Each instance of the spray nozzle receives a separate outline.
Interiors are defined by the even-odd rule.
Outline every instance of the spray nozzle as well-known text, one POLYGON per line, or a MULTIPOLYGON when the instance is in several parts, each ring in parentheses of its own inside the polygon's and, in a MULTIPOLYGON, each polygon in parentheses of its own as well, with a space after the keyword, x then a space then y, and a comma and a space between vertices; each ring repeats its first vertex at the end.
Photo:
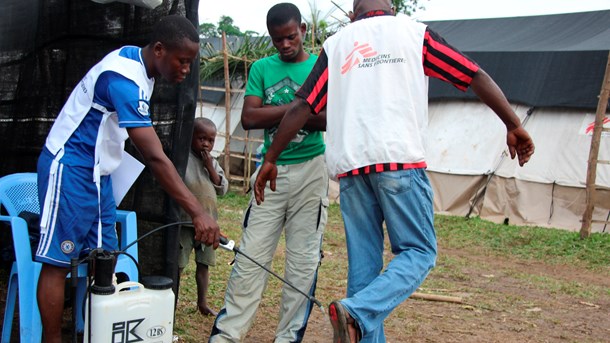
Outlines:
POLYGON ((219 247, 229 251, 234 251, 235 247, 235 243, 234 241, 222 236, 220 236, 220 243, 219 247))

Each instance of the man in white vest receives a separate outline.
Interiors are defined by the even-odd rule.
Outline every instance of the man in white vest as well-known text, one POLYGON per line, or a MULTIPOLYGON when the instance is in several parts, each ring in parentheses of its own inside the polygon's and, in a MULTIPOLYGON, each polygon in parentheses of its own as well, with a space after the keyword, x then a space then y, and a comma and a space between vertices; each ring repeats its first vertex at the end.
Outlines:
POLYGON ((355 0, 350 18, 352 23, 327 40, 313 70, 297 94, 292 108, 285 114, 274 140, 265 157, 254 186, 257 203, 264 201, 266 182, 274 191, 277 172, 276 161, 279 154, 308 119, 311 113, 326 109, 327 127, 327 141, 326 160, 330 176, 340 180, 340 204, 345 228, 348 257, 348 276, 347 297, 329 304, 330 321, 333 327, 335 343, 367 342, 385 342, 383 320, 418 288, 435 264, 437 252, 436 236, 433 225, 433 192, 426 175, 424 136, 428 121, 427 114, 428 77, 439 78, 464 91, 470 87, 478 97, 494 111, 507 128, 506 141, 512 158, 518 157, 521 167, 529 160, 534 151, 534 144, 502 92, 490 76, 473 61, 449 45, 435 32, 403 15, 394 16, 390 0, 355 0), (383 271, 384 222, 394 258, 383 271))
POLYGON ((40 309, 45 343, 60 342, 65 279, 70 269, 70 261, 91 249, 100 248, 111 251, 118 249, 115 227, 116 208, 110 175, 120 164, 125 140, 129 137, 165 191, 177 201, 191 217, 195 230, 195 238, 207 245, 218 246, 220 231, 217 223, 204 209, 184 184, 171 161, 165 154, 151 121, 149 109, 155 78, 162 77, 172 83, 182 82, 189 73, 191 64, 199 52, 199 39, 197 31, 190 21, 178 15, 163 17, 156 25, 149 44, 144 47, 125 46, 108 54, 86 74, 70 95, 51 129, 38 162, 38 183, 41 208, 41 237, 35 260, 43 263, 38 285, 38 304, 40 309))

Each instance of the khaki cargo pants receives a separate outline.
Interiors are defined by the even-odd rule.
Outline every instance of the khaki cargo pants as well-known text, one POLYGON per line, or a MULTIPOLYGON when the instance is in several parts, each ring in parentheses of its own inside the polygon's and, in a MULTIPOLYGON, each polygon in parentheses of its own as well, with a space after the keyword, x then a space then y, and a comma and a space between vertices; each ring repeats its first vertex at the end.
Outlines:
MULTIPOLYGON (((244 214, 243 225, 243 233, 239 247, 248 256, 270 269, 272 260, 282 233, 285 234, 286 247, 285 269, 284 278, 293 285, 307 294, 312 295, 315 290, 322 240, 327 218, 328 196, 328 176, 323 156, 319 156, 309 161, 294 165, 278 165, 278 176, 276 182, 276 191, 272 192, 268 184, 265 193, 265 201, 258 207, 252 193, 250 203, 244 214)), ((242 342, 253 322, 270 274, 243 256, 238 253, 227 286, 224 305, 218 315, 209 342, 242 342)), ((283 284, 275 342, 298 342, 302 340, 310 313, 313 305, 308 299, 288 285, 283 284)), ((252 185, 256 179, 257 171, 252 177, 252 185)))

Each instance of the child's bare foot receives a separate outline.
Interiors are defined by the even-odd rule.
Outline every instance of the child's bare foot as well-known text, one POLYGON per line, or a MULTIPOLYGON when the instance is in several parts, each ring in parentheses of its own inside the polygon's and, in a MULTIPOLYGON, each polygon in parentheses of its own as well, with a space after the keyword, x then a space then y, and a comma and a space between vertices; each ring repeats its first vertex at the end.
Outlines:
POLYGON ((199 311, 202 315, 207 316, 217 316, 217 312, 212 309, 206 305, 202 306, 198 306, 199 311))

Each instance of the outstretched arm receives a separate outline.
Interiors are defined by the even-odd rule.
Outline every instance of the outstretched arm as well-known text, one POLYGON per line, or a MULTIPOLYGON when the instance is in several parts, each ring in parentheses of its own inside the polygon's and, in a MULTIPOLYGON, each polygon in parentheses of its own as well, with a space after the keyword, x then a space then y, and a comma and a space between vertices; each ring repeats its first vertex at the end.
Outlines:
POLYGON ((153 127, 139 127, 137 128, 129 128, 128 133, 131 140, 143 157, 146 164, 150 167, 153 174, 167 193, 178 202, 191 217, 195 230, 195 239, 209 245, 213 245, 214 249, 218 247, 220 234, 219 226, 213 218, 203 210, 201 205, 183 182, 173 164, 163 151, 161 143, 153 127))
POLYGON ((499 87, 495 82, 483 69, 479 69, 475 74, 471 83, 471 88, 476 95, 497 114, 500 119, 506 125, 507 131, 507 143, 511 157, 512 158, 518 157, 519 165, 522 166, 529 161, 535 149, 533 141, 527 132, 522 126, 520 120, 513 110, 505 96, 499 87))

